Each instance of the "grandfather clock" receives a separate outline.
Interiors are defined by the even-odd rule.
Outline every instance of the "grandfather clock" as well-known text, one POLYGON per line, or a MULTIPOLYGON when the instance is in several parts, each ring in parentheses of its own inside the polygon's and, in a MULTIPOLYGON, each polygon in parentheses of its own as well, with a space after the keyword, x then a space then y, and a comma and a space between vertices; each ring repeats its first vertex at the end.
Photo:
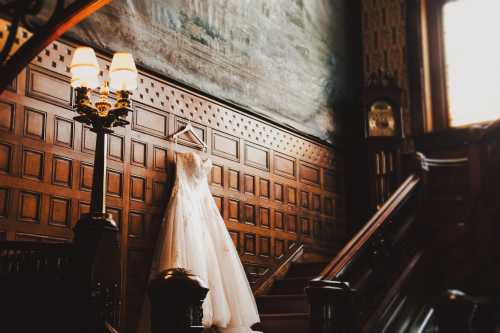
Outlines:
POLYGON ((370 209, 375 210, 380 208, 398 186, 401 178, 400 161, 400 150, 404 135, 402 120, 402 91, 396 83, 394 77, 385 71, 380 70, 371 74, 367 85, 363 91, 363 113, 365 136, 367 144, 369 158, 370 202, 370 209))

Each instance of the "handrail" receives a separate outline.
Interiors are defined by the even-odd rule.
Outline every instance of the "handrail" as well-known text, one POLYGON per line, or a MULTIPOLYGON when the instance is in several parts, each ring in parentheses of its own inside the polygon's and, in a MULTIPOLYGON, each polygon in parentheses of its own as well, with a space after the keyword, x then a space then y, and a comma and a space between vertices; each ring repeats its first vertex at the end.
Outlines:
POLYGON ((430 167, 457 167, 466 166, 469 162, 469 157, 455 158, 429 158, 420 152, 416 152, 417 158, 421 165, 424 170, 429 170, 430 167))
POLYGON ((338 277, 352 261, 359 250, 365 246, 372 235, 379 229, 381 225, 388 221, 388 218, 394 214, 398 209, 414 191, 422 180, 420 176, 412 173, 402 184, 373 216, 369 221, 352 239, 338 254, 313 281, 328 280, 332 280, 338 277))
POLYGON ((303 254, 304 250, 304 244, 301 243, 292 251, 278 263, 278 265, 271 270, 263 277, 260 280, 257 284, 254 289, 254 295, 261 295, 265 293, 269 288, 277 277, 284 272, 291 263, 303 254))
POLYGON ((496 137, 500 136, 500 119, 498 119, 488 124, 484 130, 479 140, 480 143, 485 143, 488 141, 490 141, 496 137))

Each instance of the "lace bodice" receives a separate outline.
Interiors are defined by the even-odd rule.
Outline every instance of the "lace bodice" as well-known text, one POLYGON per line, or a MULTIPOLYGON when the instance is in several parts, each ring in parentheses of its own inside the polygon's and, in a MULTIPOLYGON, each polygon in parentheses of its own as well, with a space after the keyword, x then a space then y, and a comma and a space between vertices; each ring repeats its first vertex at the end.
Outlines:
POLYGON ((201 156, 195 153, 191 152, 187 152, 185 153, 177 153, 176 179, 178 183, 177 186, 178 186, 182 183, 194 188, 207 184, 207 178, 212 166, 212 162, 210 159, 202 160, 201 156))

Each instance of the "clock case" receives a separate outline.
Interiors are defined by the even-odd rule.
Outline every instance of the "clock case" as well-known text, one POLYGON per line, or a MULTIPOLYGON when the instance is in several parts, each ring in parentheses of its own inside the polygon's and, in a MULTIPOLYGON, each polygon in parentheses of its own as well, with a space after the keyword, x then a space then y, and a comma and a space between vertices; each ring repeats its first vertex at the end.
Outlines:
POLYGON ((404 138, 404 133, 402 121, 402 109, 401 105, 402 97, 402 90, 397 84, 392 76, 386 72, 379 70, 379 71, 371 74, 367 85, 363 90, 363 109, 364 131, 365 139, 372 141, 379 141, 380 143, 397 142, 401 142, 404 138), (369 114, 372 104, 378 101, 385 101, 392 107, 395 119, 395 135, 391 136, 376 136, 370 135, 369 128, 369 114))

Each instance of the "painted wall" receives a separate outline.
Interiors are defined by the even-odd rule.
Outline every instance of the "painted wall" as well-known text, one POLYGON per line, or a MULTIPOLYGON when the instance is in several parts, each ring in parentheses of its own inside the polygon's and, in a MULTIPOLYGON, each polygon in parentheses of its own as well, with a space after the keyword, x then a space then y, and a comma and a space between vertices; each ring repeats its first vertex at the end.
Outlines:
POLYGON ((354 64, 350 52, 350 33, 348 12, 349 0, 127 0, 116 0, 71 31, 70 35, 82 41, 109 51, 126 50, 133 53, 138 63, 215 96, 240 105, 274 120, 323 139, 331 139, 337 125, 334 113, 338 100, 352 99, 350 70, 354 64))

